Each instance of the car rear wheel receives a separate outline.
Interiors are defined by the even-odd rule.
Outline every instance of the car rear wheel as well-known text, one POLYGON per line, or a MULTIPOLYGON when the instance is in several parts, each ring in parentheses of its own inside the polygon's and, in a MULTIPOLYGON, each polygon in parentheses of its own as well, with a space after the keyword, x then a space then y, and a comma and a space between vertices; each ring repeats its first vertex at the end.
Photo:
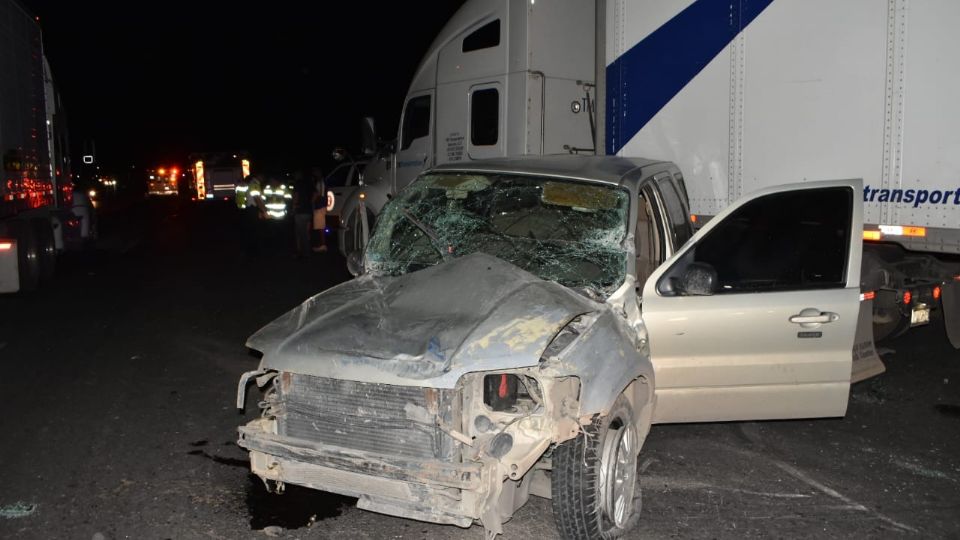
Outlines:
POLYGON ((569 540, 606 539, 619 538, 634 528, 639 520, 641 505, 641 496, 638 478, 637 463, 639 439, 632 409, 624 397, 620 395, 608 415, 596 417, 590 425, 583 428, 583 433, 557 447, 553 455, 552 488, 552 502, 554 517, 561 536, 569 540))

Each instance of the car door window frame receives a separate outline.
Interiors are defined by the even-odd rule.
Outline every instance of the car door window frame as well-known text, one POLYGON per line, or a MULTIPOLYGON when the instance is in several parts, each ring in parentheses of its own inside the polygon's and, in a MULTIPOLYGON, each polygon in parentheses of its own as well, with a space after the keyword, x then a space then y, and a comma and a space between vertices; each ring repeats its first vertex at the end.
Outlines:
MULTIPOLYGON (((666 210, 662 200, 662 196, 656 184, 651 178, 641 183, 639 192, 645 194, 653 212, 652 218, 658 238, 659 263, 661 264, 675 252, 676 247, 669 233, 669 226, 664 220, 666 216, 666 210)), ((634 230, 636 230, 636 224, 634 224, 634 230)))
POLYGON ((672 218, 676 212, 671 212, 667 214, 669 226, 675 245, 679 247, 686 243, 694 235, 694 231, 689 221, 689 209, 684 192, 679 189, 673 175, 668 171, 655 175, 654 179, 664 198, 664 206, 668 206, 667 200, 668 196, 673 198, 679 206, 679 213, 676 217, 682 220, 682 224, 674 223, 672 218), (681 231, 685 237, 681 239, 681 231), (678 230, 681 226, 684 230, 682 231, 678 230))

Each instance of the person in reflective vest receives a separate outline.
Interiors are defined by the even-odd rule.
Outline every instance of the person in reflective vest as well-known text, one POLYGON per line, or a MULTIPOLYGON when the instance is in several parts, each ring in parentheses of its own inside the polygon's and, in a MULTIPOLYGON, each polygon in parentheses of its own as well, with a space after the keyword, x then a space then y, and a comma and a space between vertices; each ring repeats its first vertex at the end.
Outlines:
POLYGON ((263 189, 263 195, 264 211, 269 219, 281 219, 285 218, 287 213, 288 201, 292 198, 292 194, 285 183, 281 183, 275 179, 271 179, 263 189))
POLYGON ((238 208, 243 209, 250 207, 256 208, 260 206, 260 200, 262 196, 261 187, 261 183, 255 175, 250 175, 243 179, 236 187, 235 201, 238 208))

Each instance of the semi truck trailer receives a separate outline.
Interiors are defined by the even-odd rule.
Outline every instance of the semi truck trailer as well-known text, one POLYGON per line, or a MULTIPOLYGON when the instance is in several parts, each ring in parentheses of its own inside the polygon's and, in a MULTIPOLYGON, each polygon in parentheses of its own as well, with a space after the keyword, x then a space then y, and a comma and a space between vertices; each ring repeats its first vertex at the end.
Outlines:
POLYGON ((949 340, 960 349, 960 135, 954 127, 960 119, 960 72, 951 56, 960 46, 960 5, 950 1, 856 0, 840 3, 823 0, 755 0, 733 3, 714 0, 643 2, 620 0, 469 0, 447 23, 421 61, 407 93, 395 142, 378 153, 366 168, 363 188, 341 208, 347 224, 377 214, 387 200, 425 168, 444 163, 529 154, 584 153, 665 159, 679 165, 694 219, 701 225, 743 193, 791 182, 852 178, 863 179, 865 210, 863 268, 863 292, 876 340, 943 318, 949 340), (362 193, 365 213, 357 213, 362 193))

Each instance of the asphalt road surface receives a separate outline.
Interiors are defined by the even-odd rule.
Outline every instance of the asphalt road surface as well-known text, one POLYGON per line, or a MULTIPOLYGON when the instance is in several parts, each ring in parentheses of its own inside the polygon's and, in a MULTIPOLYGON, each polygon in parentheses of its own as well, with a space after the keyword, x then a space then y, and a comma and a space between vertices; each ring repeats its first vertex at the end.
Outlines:
MULTIPOLYGON (((228 206, 169 201, 145 202, 103 219, 103 237, 94 251, 62 260, 56 281, 35 294, 0 297, 0 397, 0 538, 158 539, 171 538, 377 538, 482 539, 482 529, 432 525, 357 510, 349 498, 289 486, 284 496, 270 495, 247 470, 246 454, 235 444, 237 427, 255 412, 240 415, 234 408, 238 375, 257 366, 257 358, 243 346, 247 335, 307 297, 348 278, 342 258, 331 254, 296 260, 289 225, 279 224, 264 232, 258 257, 245 253, 237 212, 228 206)), ((853 388, 847 417, 826 420, 655 426, 641 454, 644 513, 634 538, 791 538, 960 537, 960 354, 948 345, 937 323, 882 345, 888 372, 853 388)), ((533 497, 504 528, 504 538, 556 538, 549 501, 533 497)))

